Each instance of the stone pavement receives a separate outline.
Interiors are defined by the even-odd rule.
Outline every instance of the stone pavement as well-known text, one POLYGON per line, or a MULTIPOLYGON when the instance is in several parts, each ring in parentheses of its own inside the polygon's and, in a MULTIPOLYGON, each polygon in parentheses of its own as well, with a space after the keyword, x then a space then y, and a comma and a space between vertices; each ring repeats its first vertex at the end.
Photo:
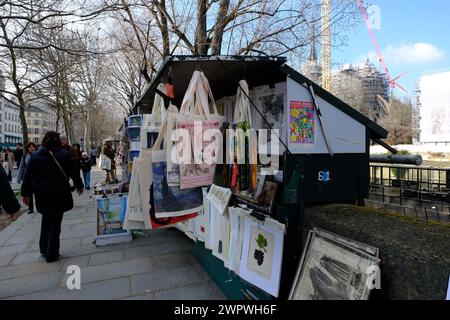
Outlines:
MULTIPOLYGON (((23 215, 16 221, 0 232, 0 299, 145 299, 149 300, 160 299, 197 299, 201 300, 226 298, 191 254, 192 242, 179 232, 174 230, 162 230, 152 231, 146 238, 139 238, 130 243, 104 247, 96 247, 93 242, 96 230, 96 219, 95 204, 86 192, 82 197, 74 194, 75 206, 73 210, 65 214, 62 226, 61 241, 61 253, 64 259, 55 263, 48 264, 41 260, 38 246, 41 218, 39 214, 23 215), (66 286, 67 277, 66 270, 69 265, 78 265, 81 269, 81 290, 69 290, 66 286)), ((93 171, 93 182, 101 177, 101 171, 93 171)))

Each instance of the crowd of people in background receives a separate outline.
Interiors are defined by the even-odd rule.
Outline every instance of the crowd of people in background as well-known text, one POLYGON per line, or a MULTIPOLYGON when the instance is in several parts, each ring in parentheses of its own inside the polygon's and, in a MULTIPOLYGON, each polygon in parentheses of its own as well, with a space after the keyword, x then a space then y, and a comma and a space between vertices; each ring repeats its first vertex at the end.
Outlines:
POLYGON ((106 170, 107 182, 117 182, 116 172, 115 153, 112 142, 105 142, 101 148, 92 145, 90 152, 82 151, 81 145, 76 143, 71 146, 66 136, 55 132, 48 132, 39 147, 33 143, 28 143, 24 149, 22 144, 17 144, 14 153, 8 147, 0 151, 0 211, 2 207, 10 216, 11 221, 16 220, 20 213, 20 205, 11 186, 13 169, 18 169, 17 182, 21 187, 20 191, 29 214, 34 213, 35 208, 42 215, 41 230, 39 245, 42 257, 49 263, 60 259, 59 253, 61 225, 64 213, 73 208, 72 192, 77 191, 80 196, 85 189, 90 191, 91 181, 91 173, 92 167, 97 165, 97 158, 102 154, 111 160, 111 170, 106 170), (82 171, 83 180, 79 177, 82 171))

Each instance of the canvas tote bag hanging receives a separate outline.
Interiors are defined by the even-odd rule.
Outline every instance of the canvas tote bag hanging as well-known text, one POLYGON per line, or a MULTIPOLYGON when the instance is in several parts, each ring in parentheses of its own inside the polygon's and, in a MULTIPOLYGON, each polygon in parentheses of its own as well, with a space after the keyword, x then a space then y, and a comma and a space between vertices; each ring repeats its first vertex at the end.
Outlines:
POLYGON ((203 186, 210 186, 213 182, 214 176, 215 164, 219 151, 219 141, 221 137, 220 128, 225 118, 218 114, 217 108, 207 79, 202 71, 195 71, 192 78, 181 107, 179 120, 177 123, 177 128, 187 130, 190 134, 190 146, 188 141, 184 144, 177 144, 178 148, 183 147, 182 152, 191 153, 188 162, 180 161, 180 188, 184 189, 203 186))
MULTIPOLYGON (((152 205, 150 212, 153 225, 159 227, 185 221, 198 216, 198 212, 202 210, 203 205, 202 188, 194 188, 181 191, 179 187, 169 186, 167 182, 167 173, 166 150, 161 150, 162 141, 167 131, 167 117, 165 117, 157 139, 152 150, 152 175, 153 181, 150 194, 151 198, 150 201, 152 205)), ((171 105, 168 112, 177 112, 177 108, 171 105)))
POLYGON ((251 133, 252 123, 252 119, 250 107, 248 83, 244 80, 240 80, 237 92, 236 106, 235 107, 233 121, 236 132, 234 143, 234 163, 232 167, 232 171, 231 188, 236 192, 243 190, 256 190, 257 162, 257 146, 256 135, 251 133))
POLYGON ((135 158, 132 173, 127 201, 126 209, 123 227, 124 230, 141 230, 145 229, 144 217, 143 204, 139 188, 139 181, 138 166, 139 158, 135 158))
MULTIPOLYGON (((152 148, 155 141, 158 135, 160 127, 165 115, 165 109, 164 100, 159 94, 155 94, 153 106, 151 114, 144 115, 143 120, 143 124, 141 128, 141 148, 144 149, 148 148, 152 148)), ((158 90, 165 94, 166 94, 166 86, 162 83, 158 85, 158 90)))

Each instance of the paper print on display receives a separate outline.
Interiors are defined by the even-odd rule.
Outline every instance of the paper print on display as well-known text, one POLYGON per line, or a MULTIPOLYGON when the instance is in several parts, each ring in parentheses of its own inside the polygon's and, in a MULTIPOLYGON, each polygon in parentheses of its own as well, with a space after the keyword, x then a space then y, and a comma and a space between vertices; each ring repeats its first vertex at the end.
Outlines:
POLYGON ((230 238, 230 222, 228 212, 226 212, 222 215, 210 202, 209 209, 210 207, 210 244, 212 248, 213 255, 220 259, 224 262, 225 267, 229 267, 228 266, 230 238))
POLYGON ((239 241, 240 229, 240 219, 239 208, 229 207, 228 212, 229 212, 230 226, 230 240, 229 257, 228 262, 229 260, 229 269, 235 272, 238 276, 239 272, 239 266, 242 241, 243 240, 239 241))
POLYGON ((315 144, 315 110, 313 102, 299 101, 290 101, 290 143, 305 144, 315 144))
POLYGON ((279 291, 283 254, 284 232, 286 226, 272 219, 268 218, 263 223, 251 217, 244 217, 243 222, 244 226, 241 259, 239 273, 240 277, 275 297, 278 297, 279 291))
POLYGON ((209 246, 210 238, 210 218, 209 203, 208 194, 205 187, 202 191, 203 195, 203 210, 199 212, 198 221, 197 239, 200 241, 205 243, 205 248, 207 249, 211 249, 210 244, 209 246))
POLYGON ((270 281, 272 273, 272 267, 274 251, 274 234, 267 231, 259 228, 256 226, 252 226, 251 231, 251 242, 249 252, 249 256, 247 268, 257 274, 261 276, 270 281))
POLYGON ((292 300, 367 300, 371 289, 368 285, 369 279, 378 269, 379 259, 347 243, 342 241, 336 236, 329 236, 325 233, 313 233, 305 250, 307 250, 301 264, 290 295, 292 300))
POLYGON ((123 229, 123 223, 125 218, 126 204, 126 197, 112 196, 106 198, 101 198, 97 199, 97 210, 99 221, 98 235, 104 235, 121 233, 125 232, 123 229))
POLYGON ((211 204, 215 206, 219 211, 222 215, 224 213, 227 207, 232 195, 232 191, 230 189, 217 186, 218 185, 212 185, 208 194, 211 204))
POLYGON ((167 182, 166 169, 166 162, 153 162, 153 187, 154 207, 154 211, 157 218, 174 217, 188 214, 197 213, 202 210, 203 204, 202 188, 197 188, 181 190, 179 187, 169 186, 167 182))

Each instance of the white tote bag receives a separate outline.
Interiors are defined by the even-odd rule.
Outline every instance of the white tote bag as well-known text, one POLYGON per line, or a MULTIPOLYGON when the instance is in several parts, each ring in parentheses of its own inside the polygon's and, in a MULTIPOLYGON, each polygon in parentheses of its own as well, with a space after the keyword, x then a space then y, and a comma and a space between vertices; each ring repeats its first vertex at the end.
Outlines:
POLYGON ((143 217, 144 216, 142 199, 141 196, 139 186, 138 162, 139 162, 137 157, 133 166, 129 192, 127 199, 127 204, 124 222, 123 227, 124 230, 141 230, 145 229, 145 225, 143 217))
MULTIPOLYGON (((168 186, 166 172, 167 168, 166 155, 166 149, 160 150, 163 140, 167 130, 167 116, 162 125, 157 139, 152 150, 152 154, 153 202, 153 211, 156 219, 171 218, 179 217, 184 221, 196 217, 203 207, 202 188, 194 188, 187 190, 181 190, 177 186, 168 186)), ((169 106, 170 112, 176 112, 175 106, 169 106)), ((178 223, 177 219, 171 219, 178 223)))
POLYGON ((142 220, 144 223, 146 229, 152 229, 151 221, 150 216, 151 203, 150 202, 151 198, 150 192, 153 179, 152 172, 152 149, 145 149, 140 152, 138 175, 139 175, 139 189, 142 205, 142 220))
MULTIPOLYGON (((187 130, 190 134, 190 145, 184 144, 185 150, 190 150, 193 156, 187 164, 180 161, 179 171, 180 175, 180 188, 183 189, 202 186, 208 186, 212 184, 214 176, 216 158, 219 153, 219 144, 218 142, 221 137, 220 129, 225 118, 219 115, 209 83, 203 72, 195 71, 185 95, 180 111, 180 116, 177 122, 177 128, 187 130), (197 123, 201 120, 201 128, 197 123), (207 150, 211 154, 206 154, 207 150), (207 139, 206 134, 210 135, 207 139)), ((177 145, 179 148, 182 144, 177 145)))
POLYGON ((100 155, 99 164, 99 168, 103 170, 111 170, 111 159, 104 154, 102 154, 100 155))

